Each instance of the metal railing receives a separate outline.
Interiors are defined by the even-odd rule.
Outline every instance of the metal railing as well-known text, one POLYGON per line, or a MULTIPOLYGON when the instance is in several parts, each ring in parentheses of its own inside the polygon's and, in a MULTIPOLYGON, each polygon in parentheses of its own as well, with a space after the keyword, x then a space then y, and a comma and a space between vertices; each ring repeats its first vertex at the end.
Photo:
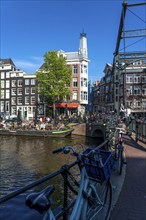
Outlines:
POLYGON ((137 140, 144 142, 142 143, 146 143, 146 120, 144 121, 136 119, 132 119, 131 123, 129 125, 129 130, 131 133, 134 132, 136 136, 136 141, 139 141, 137 140))
MULTIPOLYGON (((1 198, 0 199, 0 204, 1 204, 23 193, 27 191, 52 179, 60 175, 63 180, 63 202, 62 207, 56 215, 56 219, 57 219, 63 216, 63 220, 66 220, 68 217, 69 210, 73 207, 75 200, 75 196, 74 199, 71 201, 69 201, 69 190, 71 190, 74 194, 76 197, 77 193, 68 186, 68 179, 69 175, 68 171, 76 166, 78 166, 76 169, 80 169, 79 168, 78 164, 79 164, 78 160, 76 160, 69 164, 64 164, 61 168, 54 172, 48 175, 43 177, 38 180, 15 191, 1 198)), ((99 149, 103 147, 107 148, 109 140, 107 139, 102 143, 95 148, 99 148, 99 149)), ((73 176, 71 177, 74 177, 74 173, 73 176)))

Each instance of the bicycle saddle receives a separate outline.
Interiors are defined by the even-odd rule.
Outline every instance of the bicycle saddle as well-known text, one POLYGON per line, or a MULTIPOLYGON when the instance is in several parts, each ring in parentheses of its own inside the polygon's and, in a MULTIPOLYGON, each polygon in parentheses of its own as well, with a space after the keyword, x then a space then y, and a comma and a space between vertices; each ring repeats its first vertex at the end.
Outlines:
POLYGON ((42 214, 43 212, 48 210, 51 204, 50 199, 49 201, 49 196, 52 194, 55 189, 55 187, 51 185, 52 186, 49 186, 43 190, 37 193, 33 193, 29 194, 26 198, 25 204, 32 209, 34 209, 38 211, 38 212, 42 214))

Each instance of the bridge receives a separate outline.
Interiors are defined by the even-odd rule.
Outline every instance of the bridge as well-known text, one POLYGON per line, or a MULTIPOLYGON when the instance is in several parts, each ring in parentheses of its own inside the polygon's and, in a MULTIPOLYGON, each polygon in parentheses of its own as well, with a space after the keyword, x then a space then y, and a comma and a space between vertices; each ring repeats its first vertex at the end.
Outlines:
POLYGON ((106 136, 106 126, 104 124, 95 122, 91 122, 93 123, 87 123, 77 124, 73 126, 74 130, 73 130, 72 134, 85 136, 90 137, 97 138, 101 138, 103 142, 105 140, 106 136))
MULTIPOLYGON (((99 122, 91 122, 93 123, 89 123, 75 124, 73 127, 74 130, 73 130, 72 134, 77 135, 88 136, 86 137, 100 138, 102 142, 103 141, 106 139, 106 136, 108 132, 107 130, 107 126, 103 123, 99 122)), ((138 140, 144 143, 146 143, 146 121, 144 121, 133 118, 134 119, 130 119, 132 120, 128 122, 127 127, 127 131, 129 135, 134 135, 136 139, 137 142, 138 140)), ((123 126, 125 126, 124 123, 123 126)))

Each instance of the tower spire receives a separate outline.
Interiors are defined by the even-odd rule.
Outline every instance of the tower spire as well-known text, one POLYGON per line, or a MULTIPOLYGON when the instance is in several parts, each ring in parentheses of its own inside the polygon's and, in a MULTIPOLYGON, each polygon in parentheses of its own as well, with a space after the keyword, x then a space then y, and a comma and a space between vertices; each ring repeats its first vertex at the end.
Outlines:
POLYGON ((87 44, 87 40, 86 33, 84 32, 84 28, 82 33, 80 33, 80 42, 79 49, 79 53, 81 57, 88 58, 88 53, 87 44))

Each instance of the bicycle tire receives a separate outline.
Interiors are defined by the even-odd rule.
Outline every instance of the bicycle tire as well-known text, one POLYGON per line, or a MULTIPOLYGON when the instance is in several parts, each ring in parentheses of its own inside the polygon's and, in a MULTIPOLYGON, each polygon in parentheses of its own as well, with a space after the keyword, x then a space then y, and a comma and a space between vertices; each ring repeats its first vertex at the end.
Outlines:
POLYGON ((88 191, 88 196, 86 204, 86 209, 84 210, 85 214, 86 215, 84 219, 89 220, 105 220, 108 218, 111 206, 112 196, 112 190, 110 181, 105 181, 101 184, 102 183, 98 183, 97 182, 96 187, 89 186, 88 191))
POLYGON ((118 173, 120 176, 122 174, 123 164, 123 150, 119 150, 118 153, 117 167, 118 173))

